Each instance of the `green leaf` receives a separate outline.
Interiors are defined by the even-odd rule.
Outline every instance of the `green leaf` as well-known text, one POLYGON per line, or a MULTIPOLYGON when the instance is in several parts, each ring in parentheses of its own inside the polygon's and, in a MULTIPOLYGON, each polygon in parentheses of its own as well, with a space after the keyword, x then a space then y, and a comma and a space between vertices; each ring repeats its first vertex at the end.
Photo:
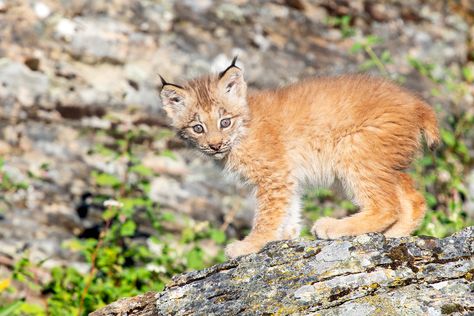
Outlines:
POLYGON ((341 207, 347 210, 351 211, 355 211, 357 208, 351 201, 347 200, 343 200, 342 202, 341 200, 341 207))
POLYGON ((454 147, 456 143, 456 141, 455 137, 453 133, 447 130, 442 128, 441 131, 440 131, 443 142, 450 147, 454 147))
POLYGON ((42 316, 46 315, 44 308, 42 306, 35 304, 28 303, 24 302, 21 306, 19 310, 17 312, 18 315, 39 316, 42 316))
POLYGON ((120 231, 120 235, 123 236, 133 236, 135 233, 136 229, 136 225, 134 221, 130 220, 128 220, 121 226, 120 231))
POLYGON ((168 129, 163 129, 161 130, 155 134, 154 139, 156 140, 160 140, 174 136, 174 132, 168 129))
POLYGON ((370 35, 366 37, 366 45, 368 46, 372 46, 376 44, 378 44, 382 42, 381 38, 375 35, 370 35))
POLYGON ((317 188, 315 191, 316 195, 318 199, 327 199, 332 197, 334 192, 329 189, 325 188, 317 188))
POLYGON ((148 182, 142 181, 139 185, 140 189, 147 195, 150 193, 151 189, 151 184, 148 182))
POLYGON ((63 247, 74 252, 80 251, 84 249, 85 248, 83 244, 77 239, 70 239, 72 240, 67 240, 62 243, 62 247, 63 247))
POLYGON ((380 58, 382 62, 386 64, 391 62, 392 60, 392 58, 390 52, 388 50, 384 50, 383 53, 382 53, 380 58))
POLYGON ((16 183, 15 186, 17 189, 18 190, 22 189, 24 190, 28 189, 28 184, 25 182, 18 182, 20 183, 16 183))
POLYGON ((0 316, 9 316, 18 311, 23 303, 23 301, 19 300, 8 305, 1 307, 0 308, 0 316))
POLYGON ((465 157, 469 157, 469 150, 466 145, 462 142, 458 143, 457 151, 461 154, 465 156, 465 157))
POLYGON ((431 166, 433 164, 433 160, 431 156, 423 156, 422 158, 417 161, 424 167, 431 166))
POLYGON ((181 235, 182 233, 181 239, 183 243, 187 243, 194 240, 196 236, 196 235, 192 229, 188 227, 187 226, 184 230, 183 228, 181 235))
POLYGON ((167 221, 171 222, 175 220, 175 215, 173 213, 169 212, 163 212, 162 215, 162 219, 163 221, 167 221))
POLYGON ((95 146, 94 151, 101 155, 105 157, 114 157, 118 155, 117 152, 114 151, 108 148, 101 144, 99 144, 95 146))
POLYGON ((102 218, 106 221, 107 221, 113 218, 117 215, 117 209, 114 207, 110 207, 106 209, 102 215, 102 218))
POLYGON ((117 187, 121 185, 121 181, 115 176, 110 174, 93 172, 93 177, 95 180, 96 184, 100 186, 117 187))
POLYGON ((474 68, 470 67, 463 67, 462 70, 463 75, 465 79, 468 83, 470 83, 474 82, 474 68))
POLYGON ((152 176, 153 174, 153 170, 141 164, 137 165, 136 165, 130 168, 130 171, 138 174, 144 176, 152 176))
POLYGON ((431 95, 435 97, 440 97, 441 95, 441 91, 437 88, 432 88, 431 91, 431 95))
POLYGON ((330 26, 336 26, 339 22, 338 18, 330 16, 325 18, 324 23, 330 26))
POLYGON ((347 15, 343 15, 345 16, 342 16, 341 20, 341 24, 347 26, 349 26, 351 20, 351 16, 347 15))
POLYGON ((436 197, 432 194, 427 192, 425 196, 426 198, 427 203, 430 208, 433 208, 435 205, 436 207, 437 201, 436 197))
POLYGON ((377 66, 376 65, 374 61, 370 59, 371 60, 367 60, 362 63, 359 67, 361 70, 368 70, 373 68, 377 66))
POLYGON ((210 231, 210 235, 211 239, 213 239, 217 244, 221 244, 225 243, 226 239, 226 236, 224 232, 220 230, 216 229, 211 229, 210 231))
POLYGON ((363 48, 363 44, 359 42, 355 42, 357 43, 354 43, 350 49, 350 52, 353 53, 358 53, 358 52, 362 51, 363 48))
POLYGON ((170 158, 174 160, 176 160, 176 158, 175 154, 171 151, 167 149, 165 150, 161 153, 162 156, 170 158))
POLYGON ((200 269, 204 268, 203 254, 202 250, 198 248, 194 248, 189 252, 187 253, 186 257, 188 265, 189 268, 197 270, 200 269))

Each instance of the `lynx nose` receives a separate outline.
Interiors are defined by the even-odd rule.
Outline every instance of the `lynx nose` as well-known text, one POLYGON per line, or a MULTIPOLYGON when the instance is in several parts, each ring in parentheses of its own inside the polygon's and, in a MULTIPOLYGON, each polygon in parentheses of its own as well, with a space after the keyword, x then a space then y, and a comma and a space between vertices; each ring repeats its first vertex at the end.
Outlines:
POLYGON ((209 144, 209 147, 214 150, 217 151, 221 148, 222 144, 223 143, 219 143, 215 144, 209 144))

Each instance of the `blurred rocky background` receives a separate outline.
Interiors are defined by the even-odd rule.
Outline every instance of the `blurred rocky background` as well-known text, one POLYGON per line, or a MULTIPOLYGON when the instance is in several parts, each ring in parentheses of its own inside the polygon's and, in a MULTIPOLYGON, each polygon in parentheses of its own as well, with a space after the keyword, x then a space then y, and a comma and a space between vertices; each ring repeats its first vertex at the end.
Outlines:
MULTIPOLYGON (((201 0, 96 1, 88 0, 34 1, 0 0, 0 306, 0 310, 22 315, 65 314, 82 314, 122 297, 160 288, 175 273, 204 267, 224 260, 222 249, 227 239, 243 237, 250 226, 254 203, 247 189, 223 177, 220 165, 193 152, 174 136, 161 109, 158 74, 177 83, 204 73, 224 69, 236 54, 251 88, 277 87, 310 76, 364 71, 392 78, 424 97, 436 108, 441 120, 444 145, 434 154, 420 156, 412 171, 426 196, 431 209, 418 233, 442 237, 469 225, 474 217, 474 134, 474 3, 468 0, 384 1, 356 0, 279 0, 269 1, 241 0, 223 1, 201 0)), ((355 211, 352 203, 326 190, 309 190, 304 201, 307 223, 322 215, 341 216, 355 211)))

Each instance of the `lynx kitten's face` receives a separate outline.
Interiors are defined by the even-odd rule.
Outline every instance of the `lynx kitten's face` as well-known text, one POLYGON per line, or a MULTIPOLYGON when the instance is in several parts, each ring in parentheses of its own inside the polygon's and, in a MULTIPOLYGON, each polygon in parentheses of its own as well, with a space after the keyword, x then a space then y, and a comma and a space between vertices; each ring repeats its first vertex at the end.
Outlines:
POLYGON ((248 111, 246 97, 246 84, 243 78, 241 69, 235 66, 235 58, 232 65, 220 74, 207 76, 190 81, 183 86, 168 83, 163 80, 163 87, 160 95, 163 103, 163 108, 172 121, 172 125, 178 130, 178 135, 205 154, 217 159, 223 159, 238 142, 245 132, 245 126, 248 119, 248 111))

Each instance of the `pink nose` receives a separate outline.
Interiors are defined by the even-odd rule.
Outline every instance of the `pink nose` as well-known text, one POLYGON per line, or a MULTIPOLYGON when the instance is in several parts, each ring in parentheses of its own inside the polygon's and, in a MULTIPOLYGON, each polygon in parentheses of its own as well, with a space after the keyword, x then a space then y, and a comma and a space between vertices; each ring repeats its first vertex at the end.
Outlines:
POLYGON ((221 148, 222 144, 223 143, 219 143, 215 144, 209 144, 209 147, 214 150, 217 151, 221 148))

